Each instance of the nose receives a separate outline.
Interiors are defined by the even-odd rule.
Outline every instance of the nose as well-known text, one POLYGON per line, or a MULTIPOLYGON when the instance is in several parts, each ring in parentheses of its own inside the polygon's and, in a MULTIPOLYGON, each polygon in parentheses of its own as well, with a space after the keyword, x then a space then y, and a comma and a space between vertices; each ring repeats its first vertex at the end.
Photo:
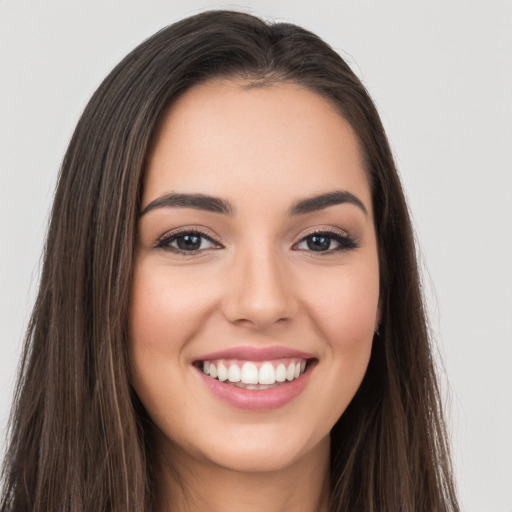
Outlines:
POLYGON ((271 326, 294 318, 297 312, 298 304, 293 288, 293 280, 286 270, 286 262, 271 250, 263 251, 247 251, 243 254, 237 255, 228 276, 229 281, 226 285, 226 292, 223 302, 223 314, 230 322, 256 329, 265 329, 271 326))

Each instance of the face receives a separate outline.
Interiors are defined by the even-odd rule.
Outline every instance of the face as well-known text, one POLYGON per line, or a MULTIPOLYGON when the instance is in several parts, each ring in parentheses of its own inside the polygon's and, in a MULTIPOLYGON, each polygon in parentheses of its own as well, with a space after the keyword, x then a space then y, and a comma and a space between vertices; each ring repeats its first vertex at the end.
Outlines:
POLYGON ((212 81, 191 88, 171 107, 161 125, 148 161, 139 224, 131 303, 130 356, 133 386, 159 431, 160 449, 171 453, 178 468, 182 458, 241 471, 276 470, 293 464, 328 446, 329 432, 357 391, 367 368, 378 315, 379 271, 370 192, 354 132, 327 100, 297 85, 281 84, 244 90, 240 82, 212 81))

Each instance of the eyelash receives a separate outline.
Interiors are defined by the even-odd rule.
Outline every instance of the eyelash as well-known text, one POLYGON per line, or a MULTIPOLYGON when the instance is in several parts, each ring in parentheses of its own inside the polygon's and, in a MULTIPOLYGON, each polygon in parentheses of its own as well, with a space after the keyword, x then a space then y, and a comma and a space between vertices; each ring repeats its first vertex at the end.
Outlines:
POLYGON ((211 236, 204 232, 196 228, 197 229, 184 228, 184 229, 164 234, 161 238, 157 241, 156 248, 160 248, 178 254, 186 256, 187 255, 192 255, 197 254, 202 249, 189 251, 185 251, 176 247, 172 247, 170 244, 176 240, 183 237, 187 235, 194 235, 207 240, 213 244, 220 247, 222 246, 213 240, 211 236))
MULTIPOLYGON (((185 256, 190 255, 194 255, 206 249, 186 250, 171 246, 171 243, 187 235, 197 236, 210 242, 218 248, 223 247, 218 243, 208 234, 198 229, 185 228, 181 230, 165 234, 158 240, 155 247, 172 252, 176 254, 185 256)), ((320 237, 328 238, 339 244, 337 248, 324 251, 318 251, 310 250, 307 252, 316 253, 323 255, 346 251, 358 248, 358 244, 354 238, 336 230, 325 229, 308 233, 299 240, 294 246, 295 247, 300 244, 315 236, 320 237)))
POLYGON ((337 230, 329 229, 323 229, 325 230, 313 231, 306 234, 294 245, 294 247, 312 237, 324 237, 335 241, 339 246, 334 249, 329 249, 326 251, 316 251, 310 250, 311 253, 318 253, 319 255, 326 254, 330 254, 347 251, 358 248, 358 244, 354 238, 337 230))

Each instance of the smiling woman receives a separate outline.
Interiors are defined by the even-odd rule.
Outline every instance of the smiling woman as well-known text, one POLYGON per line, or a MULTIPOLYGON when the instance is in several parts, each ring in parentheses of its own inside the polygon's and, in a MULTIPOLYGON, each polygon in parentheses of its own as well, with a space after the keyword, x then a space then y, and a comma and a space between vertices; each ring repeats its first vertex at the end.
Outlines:
MULTIPOLYGON (((166 111, 148 159, 142 197, 143 214, 139 221, 130 318, 130 355, 134 388, 162 435, 157 454, 180 467, 209 467, 209 485, 227 478, 225 470, 241 472, 280 472, 297 485, 296 468, 305 457, 309 461, 300 474, 303 487, 318 474, 327 482, 328 434, 351 400, 364 377, 378 320, 379 269, 370 190, 354 133, 327 100, 299 85, 283 83, 248 90, 246 81, 211 80, 190 89, 166 111)), ((212 504, 212 491, 204 487, 194 493, 198 510, 212 504)), ((320 510, 316 493, 308 492, 311 510, 320 510)), ((304 502, 304 496, 294 491, 295 506, 304 502)))
POLYGON ((290 24, 269 24, 242 13, 215 11, 188 18, 156 34, 126 57, 100 86, 80 120, 63 163, 51 220, 40 290, 27 337, 23 370, 19 383, 2 503, 5 511, 287 511, 458 511, 452 480, 444 426, 423 311, 412 234, 404 198, 381 123, 367 92, 343 60, 315 35, 290 24))

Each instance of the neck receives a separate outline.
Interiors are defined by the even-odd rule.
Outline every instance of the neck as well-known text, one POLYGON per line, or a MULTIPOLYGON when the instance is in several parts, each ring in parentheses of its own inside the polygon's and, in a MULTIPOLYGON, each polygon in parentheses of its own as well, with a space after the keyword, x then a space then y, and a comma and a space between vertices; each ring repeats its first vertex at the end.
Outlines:
POLYGON ((211 512, 292 512, 328 512, 329 500, 329 439, 327 438, 312 450, 290 465, 273 471, 243 472, 235 471, 204 460, 198 460, 180 453, 178 457, 180 464, 171 466, 171 460, 176 460, 176 447, 172 449, 173 454, 162 452, 158 475, 158 488, 157 511, 162 512, 194 512, 198 510, 207 510, 211 512))

